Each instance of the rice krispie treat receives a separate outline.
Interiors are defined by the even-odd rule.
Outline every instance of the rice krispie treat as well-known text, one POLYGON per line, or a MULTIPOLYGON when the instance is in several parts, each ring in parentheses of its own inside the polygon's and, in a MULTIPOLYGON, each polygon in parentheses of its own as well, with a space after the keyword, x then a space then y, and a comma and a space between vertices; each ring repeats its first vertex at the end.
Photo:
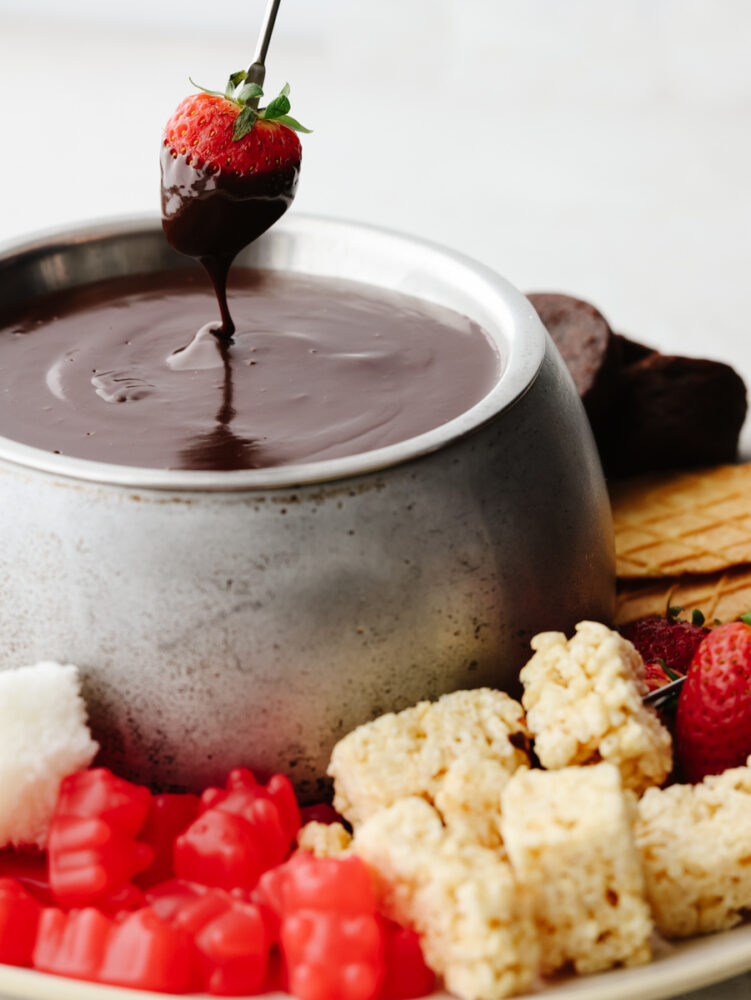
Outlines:
MULTIPOLYGON (((525 747, 528 736, 522 706, 504 693, 485 688, 446 694, 436 702, 422 702, 397 714, 390 713, 359 727, 342 739, 334 748, 328 772, 334 779, 335 794, 334 807, 353 825, 402 798, 412 795, 420 796, 433 803, 441 790, 452 764, 459 759, 474 762, 490 760, 498 764, 495 774, 498 780, 498 810, 502 785, 515 770, 529 763, 525 747)), ((487 789, 477 796, 472 786, 466 788, 461 804, 456 800, 461 790, 456 788, 449 793, 455 812, 462 812, 466 822, 473 822, 467 815, 475 809, 480 826, 487 827, 487 819, 482 815, 488 796, 487 789)), ((471 781, 472 768, 465 772, 471 781)))
POLYGON ((337 822, 328 824, 310 820, 299 832, 297 838, 297 845, 299 849, 308 851, 318 857, 339 857, 347 854, 351 844, 352 837, 342 824, 337 822))
POLYGON ((410 796, 372 815, 356 830, 352 851, 363 858, 376 876, 387 916, 418 931, 427 964, 443 977, 448 990, 464 1000, 494 1000, 526 990, 531 987, 538 969, 539 946, 527 892, 517 884, 508 864, 493 851, 458 838, 444 827, 437 812, 423 799, 410 796))
POLYGON ((435 796, 434 804, 445 824, 457 836, 483 846, 503 850, 500 826, 501 790, 509 779, 508 768, 495 759, 479 759, 475 756, 459 757, 450 764, 435 796))
POLYGON ((519 675, 525 688, 522 701, 527 713, 527 723, 534 736, 536 754, 546 769, 608 761, 619 768, 624 786, 640 793, 649 786, 661 784, 670 772, 672 764, 672 740, 654 710, 642 704, 642 696, 647 693, 642 659, 631 643, 602 624, 584 621, 578 624, 572 640, 558 632, 539 633, 531 642, 534 654, 519 675))
POLYGON ((719 775, 708 776, 698 785, 675 785, 663 790, 650 788, 639 803, 636 836, 642 859, 648 896, 658 928, 667 937, 674 938, 727 929, 739 923, 751 906, 751 757, 746 766, 730 769, 719 775))
POLYGON ((517 880, 530 892, 540 938, 543 972, 550 973, 571 962, 578 973, 592 973, 620 963, 631 965, 650 960, 649 937, 653 926, 645 896, 641 865, 632 830, 633 794, 623 792, 619 771, 612 764, 602 763, 589 767, 574 767, 553 771, 519 771, 510 779, 502 793, 501 825, 505 847, 517 880))

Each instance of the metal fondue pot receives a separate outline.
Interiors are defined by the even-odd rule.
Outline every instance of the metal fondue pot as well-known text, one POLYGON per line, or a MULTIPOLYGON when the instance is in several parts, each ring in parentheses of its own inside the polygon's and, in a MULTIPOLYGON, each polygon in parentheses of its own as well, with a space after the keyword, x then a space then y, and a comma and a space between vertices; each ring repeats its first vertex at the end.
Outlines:
MULTIPOLYGON (((400 291, 452 308, 480 323, 498 346, 503 370, 493 390, 469 411, 437 429, 404 442, 355 456, 301 465, 235 472, 160 471, 62 457, 0 437, 0 670, 51 658, 82 667, 93 729, 102 746, 102 758, 122 775, 165 787, 201 788, 240 764, 289 774, 305 799, 319 794, 332 745, 362 721, 453 689, 489 685, 514 690, 531 634, 548 627, 569 630, 580 618, 610 619, 614 593, 614 556, 609 504, 590 428, 567 370, 527 300, 501 277, 456 253, 400 235, 353 224, 292 215, 239 256, 238 264, 345 278, 400 291)), ((0 253, 0 305, 5 308, 63 288, 118 275, 195 265, 167 247, 157 219, 128 219, 39 237, 0 253)))

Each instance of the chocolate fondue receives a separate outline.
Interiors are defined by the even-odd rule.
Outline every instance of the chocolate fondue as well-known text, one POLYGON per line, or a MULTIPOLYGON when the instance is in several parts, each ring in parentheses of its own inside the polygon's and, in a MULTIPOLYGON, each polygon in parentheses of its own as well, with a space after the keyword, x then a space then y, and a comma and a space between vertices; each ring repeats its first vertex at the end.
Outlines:
POLYGON ((259 468, 333 458, 364 452, 404 440, 443 424, 478 402, 496 384, 500 364, 496 349, 478 325, 455 312, 407 296, 356 283, 265 271, 234 270, 232 296, 236 328, 232 341, 214 336, 215 300, 200 269, 110 279, 41 299, 18 316, 0 320, 0 435, 65 455, 139 467, 220 470, 259 468))

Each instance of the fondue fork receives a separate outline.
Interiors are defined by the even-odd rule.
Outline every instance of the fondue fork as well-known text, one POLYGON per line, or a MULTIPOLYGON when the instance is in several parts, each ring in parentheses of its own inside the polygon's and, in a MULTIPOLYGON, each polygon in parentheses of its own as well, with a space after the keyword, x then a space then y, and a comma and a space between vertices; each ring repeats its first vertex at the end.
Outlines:
POLYGON ((670 696, 679 692, 685 680, 685 676, 681 676, 673 681, 649 693, 642 699, 645 704, 649 704, 656 708, 670 697, 670 696))
MULTIPOLYGON (((258 40, 253 62, 248 69, 245 79, 245 83, 254 83, 262 88, 265 78, 265 61, 281 0, 268 0, 258 40)), ((260 97, 254 97, 246 103, 257 110, 260 97)))

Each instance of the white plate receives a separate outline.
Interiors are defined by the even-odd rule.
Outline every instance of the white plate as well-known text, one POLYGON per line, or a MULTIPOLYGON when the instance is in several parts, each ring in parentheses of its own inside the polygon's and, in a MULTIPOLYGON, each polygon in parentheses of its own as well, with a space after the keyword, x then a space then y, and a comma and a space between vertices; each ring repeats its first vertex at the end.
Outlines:
MULTIPOLYGON (((730 978, 751 969, 751 922, 729 931, 674 944, 657 941, 655 945, 655 958, 650 964, 628 969, 619 969, 597 975, 568 978, 542 986, 534 995, 539 1000, 652 1000, 662 1000, 730 978)), ((0 964, 0 996, 5 1000, 164 1000, 165 994, 122 989, 57 977, 0 964)), ((284 994, 266 994, 263 1000, 287 1000, 284 994)), ((444 993, 437 993, 429 1000, 453 1000, 444 993)))

